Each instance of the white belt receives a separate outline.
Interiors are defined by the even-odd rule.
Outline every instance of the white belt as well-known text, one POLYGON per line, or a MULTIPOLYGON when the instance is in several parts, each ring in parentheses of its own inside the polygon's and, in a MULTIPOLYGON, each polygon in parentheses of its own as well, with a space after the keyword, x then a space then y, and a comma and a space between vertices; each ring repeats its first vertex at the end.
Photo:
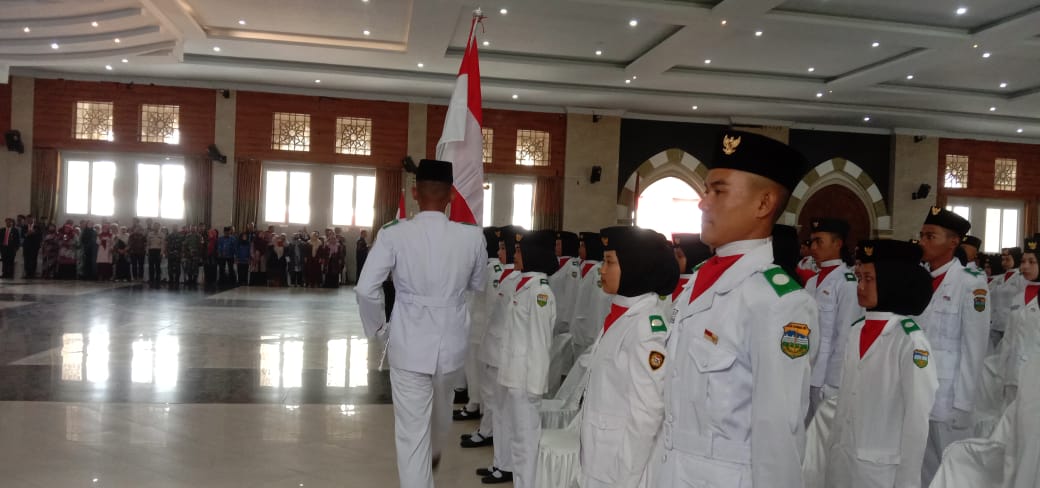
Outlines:
POLYGON ((465 295, 442 297, 415 295, 398 291, 395 296, 395 300, 404 303, 414 304, 428 307, 443 308, 447 308, 456 307, 465 304, 466 300, 465 295))
POLYGON ((664 448, 673 449, 685 453, 711 459, 716 459, 739 464, 751 464, 751 450, 749 445, 745 443, 732 441, 712 435, 703 435, 694 431, 674 427, 673 423, 665 422, 662 431, 664 448))

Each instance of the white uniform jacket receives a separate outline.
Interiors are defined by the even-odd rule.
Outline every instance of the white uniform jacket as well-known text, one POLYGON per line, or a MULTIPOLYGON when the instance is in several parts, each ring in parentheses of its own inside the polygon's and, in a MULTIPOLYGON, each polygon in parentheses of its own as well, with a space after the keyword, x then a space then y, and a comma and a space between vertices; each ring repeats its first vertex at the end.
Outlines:
MULTIPOLYGON (((1014 390, 1020 387, 1023 383, 1036 382, 1037 378, 1022 377, 1023 366, 1032 358, 1040 355, 1040 305, 1037 298, 1033 298, 1028 304, 1024 304, 1025 285, 1029 283, 1023 279, 1022 284, 1022 289, 1011 298, 1011 310, 1005 337, 998 349, 1004 369, 1005 387, 1010 387, 1014 390)), ((1010 402, 1014 398, 1005 398, 1006 402, 1010 402)))
POLYGON ((813 332, 819 334, 820 342, 819 354, 813 366, 811 386, 816 387, 828 386, 837 389, 842 377, 841 373, 844 356, 844 348, 851 325, 854 321, 863 316, 865 310, 858 304, 857 289, 857 281, 851 268, 839 259, 821 263, 821 268, 836 266, 818 285, 818 274, 807 281, 805 289, 817 301, 819 312, 819 328, 813 332))
POLYGON ((515 286, 520 281, 522 273, 515 270, 513 264, 505 264, 500 271, 495 273, 486 291, 488 296, 486 300, 488 323, 478 354, 478 358, 481 362, 497 368, 501 363, 501 356, 502 342, 506 324, 512 312, 512 297, 515 292, 515 286))
POLYGON ((466 301, 466 290, 481 291, 485 287, 487 257, 482 230, 478 227, 450 222, 442 212, 421 212, 409 220, 392 222, 381 229, 367 259, 355 290, 366 336, 372 337, 386 326, 382 283, 392 271, 396 293, 389 326, 389 359, 392 367, 431 375, 438 371, 453 371, 462 367, 468 342, 469 318, 466 301))
POLYGON ((844 354, 845 364, 841 381, 837 410, 831 434, 826 486, 846 488, 915 488, 921 485, 921 468, 929 430, 928 421, 938 386, 936 366, 931 360, 931 347, 924 333, 911 318, 886 312, 867 312, 866 317, 853 325, 844 354), (860 353, 860 339, 866 320, 887 320, 881 333, 861 358, 860 353))
POLYGON ((573 337, 573 342, 580 347, 587 347, 592 345, 602 330, 603 323, 609 312, 612 296, 604 292, 602 288, 600 272, 603 263, 596 261, 585 261, 581 266, 580 274, 581 278, 574 306, 573 317, 570 323, 570 331, 573 337))
MULTIPOLYGON (((1011 307, 1016 303, 1015 299, 1024 289, 1026 281, 1018 269, 1014 269, 996 276, 987 284, 990 292, 992 306, 991 317, 991 328, 995 331, 1004 332, 1007 328, 1011 307)), ((1020 296, 1017 301, 1022 301, 1020 296)))
POLYGON ((547 390, 553 327, 556 317, 554 296, 544 273, 524 272, 521 278, 519 289, 514 286, 515 291, 512 295, 511 312, 505 326, 502 344, 501 363, 498 374, 498 382, 503 386, 527 391, 530 395, 543 395, 547 390))
POLYGON ((574 257, 566 260, 555 273, 549 277, 549 283, 555 295, 557 303, 557 319, 553 330, 557 334, 568 332, 574 304, 576 298, 580 275, 581 263, 580 258, 574 257))
POLYGON ((638 486, 643 474, 664 415, 663 391, 665 355, 668 326, 660 312, 659 297, 651 292, 637 297, 614 296, 612 304, 628 308, 598 340, 591 355, 588 384, 582 409, 580 435, 583 488, 604 487, 622 488, 638 486))
POLYGON ((976 389, 988 346, 991 305, 988 301, 988 290, 984 276, 965 268, 955 258, 931 273, 934 278, 945 272, 945 277, 935 291, 928 306, 922 314, 913 318, 926 334, 933 349, 932 360, 935 364, 939 381, 939 388, 930 420, 949 423, 956 418, 967 421, 975 406, 976 389))
POLYGON ((665 386, 665 417, 657 448, 664 456, 651 462, 652 475, 659 488, 711 486, 741 488, 801 487, 803 483, 801 468, 804 446, 804 420, 809 405, 810 361, 820 345, 816 330, 818 313, 814 300, 789 276, 774 264, 770 238, 730 243, 718 249, 718 256, 744 254, 719 279, 691 303, 692 285, 688 285, 677 301, 671 321, 674 325, 668 344, 665 386))
MULTIPOLYGON (((488 313, 488 300, 490 287, 485 286, 485 290, 472 292, 469 298, 471 329, 469 336, 471 345, 475 346, 480 343, 483 339, 487 329, 488 313)), ((493 282, 501 272, 503 267, 498 258, 489 258, 486 268, 487 279, 487 283, 493 282)))

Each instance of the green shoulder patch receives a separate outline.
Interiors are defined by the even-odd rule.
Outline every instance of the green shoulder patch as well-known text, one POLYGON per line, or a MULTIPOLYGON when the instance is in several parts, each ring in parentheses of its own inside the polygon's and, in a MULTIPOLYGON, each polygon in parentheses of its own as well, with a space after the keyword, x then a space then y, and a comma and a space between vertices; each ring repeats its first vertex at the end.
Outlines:
POLYGON ((697 272, 706 262, 706 260, 698 264, 693 267, 692 270, 693 272, 697 272))
POLYGON ((861 317, 853 322, 850 326, 854 326, 859 323, 865 321, 865 316, 863 317, 861 317))
POLYGON ((857 281, 855 275, 852 273, 845 273, 844 275, 847 282, 855 282, 857 281))
POLYGON ((649 318, 651 332, 666 332, 667 328, 662 316, 658 315, 651 315, 649 318))
POLYGON ((502 270, 501 266, 496 264, 493 269, 495 273, 499 272, 503 271, 502 270))
POLYGON ((548 285, 549 283, 548 279, 543 278, 541 279, 540 280, 540 284, 544 285, 548 285))
POLYGON ((801 289, 801 287, 796 280, 792 279, 781 267, 774 267, 765 271, 763 275, 766 280, 774 290, 778 296, 783 296, 791 292, 801 289))
POLYGON ((908 335, 915 331, 921 330, 914 320, 909 318, 905 318, 900 322, 903 328, 904 332, 908 335))
POLYGON ((966 267, 962 269, 967 273, 975 277, 979 277, 983 274, 979 271, 971 268, 966 267))
POLYGON ((478 225, 474 222, 458 222, 464 225, 471 226, 476 226, 478 225))
POLYGON ((391 227, 399 223, 399 219, 395 219, 383 225, 381 228, 384 229, 391 227))

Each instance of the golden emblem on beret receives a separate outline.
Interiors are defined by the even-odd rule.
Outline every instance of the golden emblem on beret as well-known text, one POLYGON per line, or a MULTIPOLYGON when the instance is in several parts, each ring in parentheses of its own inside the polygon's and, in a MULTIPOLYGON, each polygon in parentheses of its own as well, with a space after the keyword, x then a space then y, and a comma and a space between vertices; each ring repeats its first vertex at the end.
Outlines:
POLYGON ((864 252, 866 256, 872 256, 874 250, 872 246, 865 246, 864 248, 864 252))
POLYGON ((814 228, 818 228, 820 226, 820 222, 818 221, 814 221, 813 220, 812 225, 814 228))
POLYGON ((942 209, 939 207, 934 207, 934 205, 931 209, 931 213, 933 216, 937 216, 941 211, 942 209))
POLYGON ((515 235, 515 240, 518 242, 522 241, 523 235, 518 233, 518 234, 515 235))
POLYGON ((965 237, 962 237, 961 241, 963 242, 967 242, 967 240, 968 236, 963 236, 965 237))
POLYGON ((601 236, 601 241, 604 246, 608 246, 609 245, 609 241, 608 237, 604 237, 606 236, 602 237, 601 236))
POLYGON ((1028 241, 1027 243, 1027 247, 1031 250, 1036 250, 1038 246, 1038 242, 1036 241, 1028 241))
POLYGON ((673 241, 676 245, 680 244, 681 238, 677 236, 675 236, 674 238, 673 236, 673 241))
POLYGON ((732 137, 725 135, 723 139, 723 152, 727 155, 731 155, 735 153, 737 148, 741 142, 741 136, 732 137))
POLYGON ((495 229, 494 234, 496 237, 497 238, 501 238, 501 231, 495 229))

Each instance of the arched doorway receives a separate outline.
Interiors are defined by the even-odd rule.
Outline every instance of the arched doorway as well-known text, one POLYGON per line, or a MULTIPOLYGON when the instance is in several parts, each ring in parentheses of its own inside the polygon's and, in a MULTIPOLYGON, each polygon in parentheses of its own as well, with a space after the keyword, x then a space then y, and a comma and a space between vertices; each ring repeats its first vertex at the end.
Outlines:
POLYGON ((636 225, 658 231, 670 240, 673 233, 699 233, 701 229, 701 212, 698 206, 701 196, 688 184, 677 177, 666 177, 653 182, 640 193, 636 213, 636 225))
POLYGON ((798 218, 798 223, 801 230, 799 237, 806 240, 811 232, 810 224, 812 220, 824 217, 842 218, 848 221, 850 225, 850 230, 846 245, 851 251, 860 240, 869 238, 871 234, 871 227, 870 216, 861 199, 851 190, 840 184, 830 184, 813 193, 803 206, 798 218))

